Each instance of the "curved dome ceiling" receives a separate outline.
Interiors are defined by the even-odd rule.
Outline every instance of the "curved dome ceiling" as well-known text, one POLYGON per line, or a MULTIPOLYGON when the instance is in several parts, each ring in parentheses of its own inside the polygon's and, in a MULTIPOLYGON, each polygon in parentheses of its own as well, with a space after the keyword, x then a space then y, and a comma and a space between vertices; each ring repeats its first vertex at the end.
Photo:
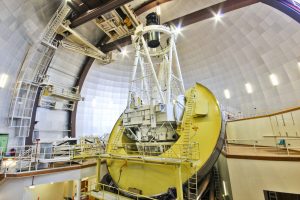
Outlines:
POLYGON ((185 83, 188 87, 197 81, 202 83, 210 88, 217 97, 222 105, 227 109, 244 114, 267 113, 298 106, 300 105, 300 72, 297 64, 300 60, 300 27, 298 23, 286 15, 273 8, 261 3, 257 3, 247 7, 225 14, 222 18, 220 22, 216 23, 213 19, 194 24, 183 30, 183 36, 178 38, 177 47, 179 52, 185 83), (279 86, 272 86, 270 79, 271 74, 277 76, 279 82, 279 86), (245 87, 246 82, 252 85, 253 90, 253 94, 248 94, 245 87), (227 100, 224 96, 224 89, 229 90, 231 98, 227 100))
MULTIPOLYGON (((195 82, 199 82, 210 88, 217 97, 223 109, 236 113, 240 112, 245 115, 263 113, 268 113, 300 105, 300 68, 297 64, 300 60, 300 27, 298 23, 284 14, 262 3, 259 3, 227 13, 222 18, 218 23, 213 19, 205 20, 184 28, 178 39, 177 44, 181 66, 186 87, 192 86, 195 82), (273 86, 270 80, 270 74, 275 74, 278 79, 279 85, 273 86), (252 93, 248 94, 245 87, 246 82, 252 85, 252 93), (229 90, 231 99, 225 99, 224 90, 229 90)), ((79 103, 77 118, 77 135, 101 134, 110 132, 112 126, 124 109, 127 101, 128 82, 133 62, 131 57, 115 62, 105 66, 93 65, 84 83, 82 95, 86 97, 84 102, 79 103)))

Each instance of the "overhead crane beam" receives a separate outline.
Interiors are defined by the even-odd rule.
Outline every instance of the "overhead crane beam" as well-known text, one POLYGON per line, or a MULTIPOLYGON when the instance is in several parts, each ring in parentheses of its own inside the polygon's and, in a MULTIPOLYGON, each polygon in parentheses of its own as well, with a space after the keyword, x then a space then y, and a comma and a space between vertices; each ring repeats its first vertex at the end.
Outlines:
POLYGON ((134 10, 136 11, 134 11, 137 16, 151 9, 152 8, 153 8, 164 3, 172 1, 173 0, 152 0, 148 1, 141 5, 137 8, 134 10))
POLYGON ((122 6, 127 3, 131 2, 133 0, 111 0, 101 6, 98 7, 88 11, 81 15, 77 18, 72 21, 70 27, 73 28, 77 27, 100 16, 106 13, 122 6))

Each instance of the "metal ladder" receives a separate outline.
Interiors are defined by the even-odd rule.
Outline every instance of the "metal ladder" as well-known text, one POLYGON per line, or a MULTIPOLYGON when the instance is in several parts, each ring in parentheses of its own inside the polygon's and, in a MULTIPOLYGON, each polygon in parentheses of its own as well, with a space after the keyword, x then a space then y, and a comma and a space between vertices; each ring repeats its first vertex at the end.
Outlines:
POLYGON ((277 200, 277 196, 276 192, 272 192, 270 191, 268 195, 269 199, 270 200, 277 200))
POLYGON ((117 151, 119 142, 120 138, 121 140, 121 136, 122 136, 125 129, 125 127, 120 125, 119 131, 118 132, 115 138, 114 142, 112 146, 112 152, 113 152, 117 151))
POLYGON ((38 84, 42 82, 44 78, 44 76, 51 61, 55 53, 55 48, 48 46, 44 46, 46 47, 41 50, 39 49, 36 50, 40 52, 41 54, 40 58, 38 61, 37 66, 35 69, 33 74, 35 75, 33 79, 33 82, 38 84))
POLYGON ((215 188, 215 197, 216 195, 217 199, 221 199, 220 184, 221 184, 220 181, 220 177, 219 172, 217 167, 213 167, 214 184, 215 188))
POLYGON ((191 174, 193 174, 188 180, 188 190, 187 199, 190 200, 196 200, 198 195, 198 182, 197 169, 196 167, 192 167, 191 174))
POLYGON ((71 9, 67 4, 67 1, 63 1, 63 2, 59 7, 56 12, 48 23, 43 35, 42 39, 42 43, 44 43, 51 47, 52 43, 52 42, 56 34, 56 32, 59 27, 65 19, 69 13, 71 9))

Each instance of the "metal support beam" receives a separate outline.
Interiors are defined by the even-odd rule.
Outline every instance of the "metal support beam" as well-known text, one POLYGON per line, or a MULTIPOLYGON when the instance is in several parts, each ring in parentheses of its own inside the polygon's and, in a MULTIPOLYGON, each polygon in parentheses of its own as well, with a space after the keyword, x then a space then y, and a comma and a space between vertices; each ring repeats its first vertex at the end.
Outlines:
POLYGON ((141 39, 144 51, 145 51, 146 57, 150 66, 152 73, 152 75, 154 79, 157 89, 158 90, 161 101, 161 103, 165 104, 166 102, 163 94, 162 91, 160 84, 157 78, 154 66, 152 61, 150 55, 148 48, 148 47, 144 38, 142 36, 141 39))
POLYGON ((134 11, 137 16, 157 6, 167 2, 171 1, 173 0, 150 0, 152 1, 148 1, 141 5, 137 8, 134 10, 136 11, 134 11))
POLYGON ((275 8, 284 13, 295 20, 299 23, 300 23, 300 17, 299 13, 300 7, 297 12, 297 8, 290 8, 292 7, 288 4, 292 4, 288 2, 284 2, 279 0, 261 0, 261 2, 266 4, 270 6, 275 8))
POLYGON ((105 53, 106 53, 113 50, 118 49, 122 49, 120 48, 131 44, 132 44, 131 37, 132 36, 128 36, 124 37, 115 41, 104 45, 100 47, 100 50, 105 53))
POLYGON ((98 157, 97 162, 96 171, 97 169, 96 174, 96 185, 97 183, 96 188, 98 191, 100 189, 98 184, 100 183, 101 179, 101 158, 99 158, 98 157))
POLYGON ((76 187, 76 193, 75 200, 80 200, 81 198, 81 179, 77 179, 76 181, 75 179, 76 187))
POLYGON ((167 103, 170 103, 171 101, 171 93, 172 95, 171 86, 172 73, 172 69, 173 53, 174 37, 174 35, 172 35, 170 39, 170 43, 169 58, 168 57, 169 61, 168 71, 167 75, 168 73, 167 86, 167 103))
POLYGON ((139 53, 140 55, 139 48, 136 52, 134 61, 133 70, 132 76, 131 78, 130 89, 128 94, 127 105, 127 109, 131 108, 130 107, 130 101, 132 93, 132 89, 134 85, 134 81, 136 77, 137 68, 139 61, 139 53))
POLYGON ((122 6, 127 3, 131 2, 133 0, 111 0, 106 3, 98 7, 88 11, 83 14, 77 18, 72 21, 70 27, 73 28, 74 28, 83 24, 100 16, 117 8, 122 6))
MULTIPOLYGON (((79 91, 80 93, 85 79, 95 59, 96 58, 87 57, 83 65, 82 69, 80 73, 80 77, 77 82, 76 85, 80 86, 79 87, 79 91)), ((76 137, 76 117, 78 102, 76 102, 74 106, 74 110, 71 112, 70 113, 70 121, 69 123, 71 127, 71 137, 76 137)))
POLYGON ((177 178, 176 181, 176 186, 177 198, 175 199, 179 200, 183 200, 184 199, 183 196, 183 186, 181 174, 181 165, 176 165, 175 168, 176 168, 175 173, 175 177, 177 178))
MULTIPOLYGON (((200 21, 214 17, 213 13, 217 13, 220 11, 223 13, 229 12, 234 10, 254 4, 260 2, 259 0, 227 0, 227 1, 220 3, 214 5, 194 12, 167 22, 164 24, 172 24, 176 26, 180 24, 181 27, 187 26, 200 21)), ((119 48, 131 44, 131 37, 128 36, 110 43, 102 46, 101 49, 104 52, 108 52, 113 50, 119 47, 119 48)))

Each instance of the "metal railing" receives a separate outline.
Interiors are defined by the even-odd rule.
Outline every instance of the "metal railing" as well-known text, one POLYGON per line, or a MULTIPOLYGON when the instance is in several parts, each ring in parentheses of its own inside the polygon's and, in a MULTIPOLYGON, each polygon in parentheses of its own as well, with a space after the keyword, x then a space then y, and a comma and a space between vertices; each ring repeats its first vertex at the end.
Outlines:
POLYGON ((0 173, 7 174, 12 174, 24 172, 28 172, 48 169, 60 167, 67 167, 74 165, 78 165, 82 159, 87 158, 91 158, 96 155, 99 155, 99 153, 104 153, 104 149, 103 145, 99 143, 100 144, 91 144, 65 145, 45 147, 40 147, 39 145, 17 146, 11 146, 6 148, 11 150, 4 152, 0 151, 2 156, 0 159, 1 160, 0 173), (53 166, 56 163, 60 163, 60 165, 53 166))
POLYGON ((97 144, 83 144, 74 145, 72 151, 72 159, 76 159, 91 158, 96 157, 100 155, 105 153, 105 149, 104 144, 99 143, 97 144))
POLYGON ((290 138, 292 139, 284 139, 274 140, 274 142, 266 142, 265 140, 245 139, 229 139, 225 140, 225 143, 223 147, 223 151, 228 154, 231 155, 246 155, 267 156, 287 156, 300 157, 300 145, 292 145, 291 145, 287 142, 290 140, 298 140, 300 144, 300 139, 290 138))
POLYGON ((118 153, 117 155, 120 156, 139 156, 141 159, 149 157, 166 158, 172 159, 189 160, 196 160, 200 159, 200 156, 199 143, 183 144, 174 143, 176 144, 164 143, 124 143, 121 145, 115 145, 107 146, 107 149, 111 149, 111 154, 118 153), (125 151, 120 151, 118 150, 122 149, 125 151))
POLYGON ((187 162, 201 159, 200 158, 199 144, 197 143, 188 144, 152 143, 126 143, 118 146, 118 145, 105 146, 105 144, 99 141, 91 143, 84 143, 72 145, 61 145, 57 146, 51 144, 48 146, 41 144, 22 146, 10 146, 6 148, 9 149, 5 152, 0 151, 2 156, 1 159, 2 160, 1 165, 0 172, 5 174, 9 173, 13 174, 15 173, 28 172, 47 169, 54 168, 55 163, 61 163, 60 167, 65 167, 82 161, 83 159, 92 158, 104 157, 108 155, 113 158, 116 157, 129 158, 135 158, 140 160, 144 160, 156 162, 161 161, 167 162, 169 160, 175 162, 187 162), (106 152, 105 148, 110 149, 109 153, 106 152))
POLYGON ((89 185, 88 190, 85 194, 95 197, 99 199, 113 199, 117 200, 126 199, 133 199, 137 200, 141 199, 146 200, 144 199, 155 200, 155 199, 150 197, 139 194, 129 191, 118 188, 100 183, 96 183, 94 184, 89 185))

